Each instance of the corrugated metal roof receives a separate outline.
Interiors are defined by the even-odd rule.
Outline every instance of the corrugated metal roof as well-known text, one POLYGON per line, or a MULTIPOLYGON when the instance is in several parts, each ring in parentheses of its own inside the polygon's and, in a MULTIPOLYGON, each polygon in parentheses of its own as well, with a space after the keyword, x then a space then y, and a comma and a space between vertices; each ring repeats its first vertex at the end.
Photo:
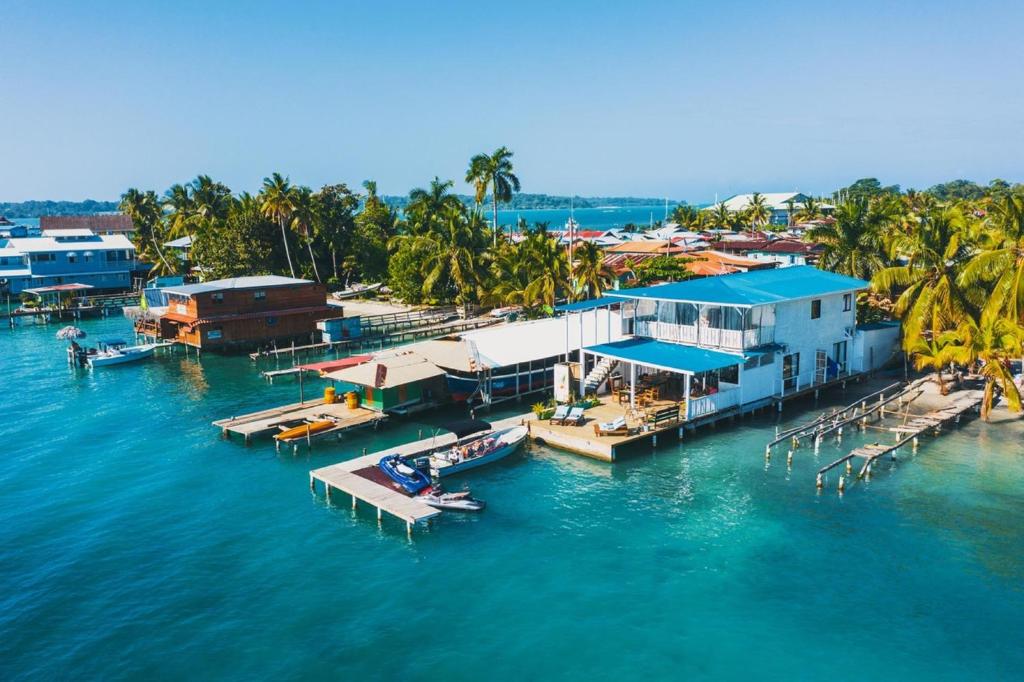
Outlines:
POLYGON ((601 344, 585 348, 585 352, 590 352, 624 361, 676 372, 691 374, 719 369, 739 364, 744 361, 744 357, 698 347, 669 343, 647 338, 635 337, 607 344, 601 344))
POLYGON ((835 293, 856 291, 868 287, 868 282, 807 266, 796 266, 788 268, 753 271, 621 291, 608 292, 608 296, 643 299, 742 306, 760 305, 835 293))
POLYGON ((190 296, 194 294, 234 289, 267 288, 311 283, 311 280, 297 279, 274 275, 264 275, 262 276, 249 276, 225 279, 189 285, 165 287, 167 292, 177 294, 190 296))
POLYGON ((92 239, 73 241, 60 242, 51 237, 38 237, 12 238, 8 240, 7 247, 25 253, 78 251, 93 250, 134 249, 133 245, 129 239, 123 235, 99 235, 92 239))
POLYGON ((325 378, 359 385, 380 388, 390 388, 444 375, 444 371, 417 353, 408 350, 378 355, 372 360, 357 366, 326 373, 325 378), (380 386, 376 383, 378 368, 382 364, 386 369, 385 381, 380 386))

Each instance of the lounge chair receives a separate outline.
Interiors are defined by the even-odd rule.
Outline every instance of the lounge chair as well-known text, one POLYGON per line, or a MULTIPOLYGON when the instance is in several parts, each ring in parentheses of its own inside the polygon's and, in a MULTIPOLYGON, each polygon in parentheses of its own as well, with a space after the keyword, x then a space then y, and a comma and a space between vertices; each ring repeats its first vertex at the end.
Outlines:
POLYGON ((562 423, 565 424, 581 425, 584 420, 584 407, 572 407, 567 417, 564 418, 562 423))
POLYGON ((595 423, 594 426, 595 435, 599 436, 610 435, 628 435, 628 429, 625 417, 621 416, 611 421, 603 423, 595 423))
POLYGON ((554 413, 549 420, 549 424, 563 424, 569 413, 569 405, 561 405, 556 408, 554 413))

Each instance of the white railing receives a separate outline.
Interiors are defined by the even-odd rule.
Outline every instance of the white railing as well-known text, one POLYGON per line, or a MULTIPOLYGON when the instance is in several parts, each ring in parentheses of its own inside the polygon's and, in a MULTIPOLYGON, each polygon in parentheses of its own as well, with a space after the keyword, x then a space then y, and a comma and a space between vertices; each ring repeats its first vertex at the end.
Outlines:
POLYGON ((684 325, 648 320, 637 320, 635 332, 636 335, 670 342, 739 350, 753 347, 774 341, 774 327, 763 327, 758 329, 736 330, 714 328, 701 325, 699 329, 697 325, 684 325))
POLYGON ((722 388, 717 393, 687 400, 687 419, 690 420, 706 416, 739 405, 740 392, 738 387, 722 388))

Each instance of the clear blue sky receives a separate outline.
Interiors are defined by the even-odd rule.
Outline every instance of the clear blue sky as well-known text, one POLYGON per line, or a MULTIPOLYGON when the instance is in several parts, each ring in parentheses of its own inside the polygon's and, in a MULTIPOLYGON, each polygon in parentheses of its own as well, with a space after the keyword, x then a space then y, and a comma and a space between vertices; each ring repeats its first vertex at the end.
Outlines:
POLYGON ((436 175, 461 181, 469 156, 504 144, 513 149, 525 192, 667 196, 702 202, 738 191, 829 191, 864 175, 919 188, 952 178, 1024 180, 1024 42, 1020 37, 1024 8, 1020 2, 643 2, 394 3, 86 2, 0 0, 0 200, 115 198, 128 186, 158 189, 205 172, 239 190, 253 190, 274 169, 305 185, 377 179, 383 192, 402 193, 436 175))

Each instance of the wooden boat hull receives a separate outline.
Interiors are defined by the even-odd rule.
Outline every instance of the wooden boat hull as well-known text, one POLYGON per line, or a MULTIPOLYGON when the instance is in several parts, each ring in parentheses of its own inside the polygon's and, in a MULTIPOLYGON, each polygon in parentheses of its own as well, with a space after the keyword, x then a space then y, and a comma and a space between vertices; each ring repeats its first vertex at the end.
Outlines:
POLYGON ((302 438, 308 435, 314 435, 335 426, 335 422, 330 420, 323 420, 301 425, 287 429, 275 435, 274 438, 281 441, 285 441, 302 438))

